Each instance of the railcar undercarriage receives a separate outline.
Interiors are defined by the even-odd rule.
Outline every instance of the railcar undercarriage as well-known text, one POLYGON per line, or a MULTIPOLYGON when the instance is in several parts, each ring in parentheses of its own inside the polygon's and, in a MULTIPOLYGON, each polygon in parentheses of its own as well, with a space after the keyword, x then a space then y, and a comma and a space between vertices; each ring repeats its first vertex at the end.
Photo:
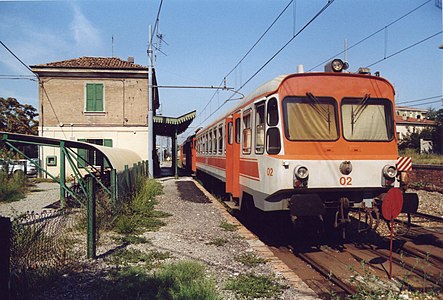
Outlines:
MULTIPOLYGON (((347 225, 351 222, 350 216, 350 212, 355 212, 358 220, 358 232, 363 233, 376 230, 381 220, 385 220, 381 212, 384 198, 385 199, 387 191, 369 192, 363 192, 353 192, 344 194, 339 192, 323 192, 315 193, 293 194, 288 202, 291 218, 294 224, 301 220, 311 217, 319 219, 322 223, 326 220, 332 220, 332 227, 342 231, 342 237, 345 238, 347 225)), ((416 212, 418 208, 418 195, 415 193, 402 193, 403 196, 401 213, 407 214, 407 221, 401 233, 405 234, 409 230, 410 224, 410 214, 416 212)), ((322 224, 325 226, 331 226, 331 224, 322 224)))

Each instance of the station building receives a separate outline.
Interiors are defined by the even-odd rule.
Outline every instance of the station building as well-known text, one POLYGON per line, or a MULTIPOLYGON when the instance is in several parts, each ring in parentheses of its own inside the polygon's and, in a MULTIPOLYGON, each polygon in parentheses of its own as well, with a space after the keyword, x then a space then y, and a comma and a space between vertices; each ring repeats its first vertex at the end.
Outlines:
MULTIPOLYGON (((148 157, 148 68, 135 63, 131 56, 126 60, 113 57, 81 57, 79 58, 31 66, 32 71, 39 76, 39 136, 76 141, 81 141, 106 146, 133 150, 145 161, 148 157)), ((59 149, 51 147, 40 147, 39 158, 43 168, 54 174, 58 173, 59 149)), ((95 152, 79 149, 77 154, 87 160, 92 165, 99 165, 98 160, 102 159, 95 152)), ((159 102, 157 89, 153 88, 153 111, 159 108, 159 102)), ((153 73, 153 83, 156 87, 155 73, 153 73)))

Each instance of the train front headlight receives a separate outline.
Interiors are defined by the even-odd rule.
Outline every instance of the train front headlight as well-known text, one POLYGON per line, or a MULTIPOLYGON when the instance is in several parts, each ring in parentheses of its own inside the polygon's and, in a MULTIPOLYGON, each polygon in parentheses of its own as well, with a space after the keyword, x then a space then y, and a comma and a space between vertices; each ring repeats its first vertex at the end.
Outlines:
POLYGON ((397 170, 395 166, 391 165, 387 165, 383 167, 383 175, 388 179, 393 179, 395 178, 397 174, 397 170))
POLYGON ((294 170, 294 177, 297 179, 304 180, 308 178, 309 174, 309 173, 308 169, 304 166, 297 166, 294 170))

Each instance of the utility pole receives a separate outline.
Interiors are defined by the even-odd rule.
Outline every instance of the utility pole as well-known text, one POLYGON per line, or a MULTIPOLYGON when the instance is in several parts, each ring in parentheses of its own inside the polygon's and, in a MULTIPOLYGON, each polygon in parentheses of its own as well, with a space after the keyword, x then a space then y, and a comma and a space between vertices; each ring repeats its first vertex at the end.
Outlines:
POLYGON ((152 77, 153 71, 153 67, 152 36, 152 29, 150 24, 149 26, 149 43, 147 52, 148 54, 148 58, 149 62, 148 63, 148 121, 147 119, 148 127, 148 177, 153 178, 154 176, 153 171, 154 173, 153 162, 153 121, 153 84, 152 77))

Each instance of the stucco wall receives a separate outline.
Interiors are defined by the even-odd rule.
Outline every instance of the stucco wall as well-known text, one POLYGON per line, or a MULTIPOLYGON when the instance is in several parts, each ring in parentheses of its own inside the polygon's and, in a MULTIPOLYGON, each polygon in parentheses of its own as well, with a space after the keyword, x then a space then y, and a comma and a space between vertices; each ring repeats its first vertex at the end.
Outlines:
POLYGON ((148 102, 148 83, 147 79, 132 79, 104 78, 97 79, 67 78, 66 77, 60 78, 48 77, 41 80, 45 90, 40 86, 39 94, 40 96, 40 125, 47 127, 63 125, 68 126, 72 125, 91 126, 146 126, 147 122, 148 102), (85 112, 86 83, 102 83, 104 87, 104 113, 98 113, 85 112))

